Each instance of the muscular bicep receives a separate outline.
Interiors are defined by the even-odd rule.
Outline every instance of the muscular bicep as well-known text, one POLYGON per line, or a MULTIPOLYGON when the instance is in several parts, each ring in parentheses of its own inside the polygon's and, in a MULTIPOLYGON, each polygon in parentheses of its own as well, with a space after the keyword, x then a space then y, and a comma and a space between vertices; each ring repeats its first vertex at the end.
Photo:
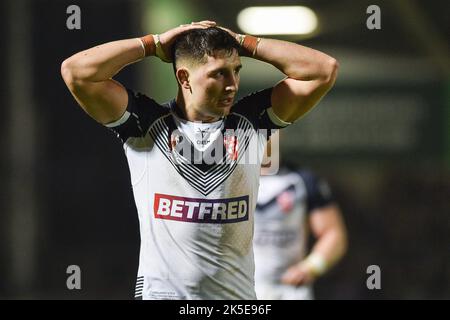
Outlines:
POLYGON ((96 82, 85 81, 69 82, 66 81, 67 86, 78 103, 90 117, 103 124, 106 124, 114 121, 118 119, 122 116, 126 109, 128 101, 128 95, 126 89, 118 82, 112 79, 108 79, 108 80, 96 82))
POLYGON ((282 120, 288 122, 293 122, 304 115, 314 107, 327 92, 328 92, 332 85, 322 80, 313 80, 307 81, 297 80, 290 78, 285 78, 276 85, 273 90, 271 100, 274 113, 282 120))

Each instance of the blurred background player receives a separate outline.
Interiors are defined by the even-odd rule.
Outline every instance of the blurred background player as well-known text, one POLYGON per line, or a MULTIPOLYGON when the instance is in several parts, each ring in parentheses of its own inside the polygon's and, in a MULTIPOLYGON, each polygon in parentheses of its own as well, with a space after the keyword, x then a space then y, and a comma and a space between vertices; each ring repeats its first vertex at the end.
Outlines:
POLYGON ((258 199, 255 214, 254 250, 255 258, 255 286, 258 299, 271 300, 298 300, 313 299, 312 285, 315 280, 326 272, 341 259, 347 249, 347 235, 341 212, 331 193, 327 182, 321 179, 311 171, 283 165, 277 175, 266 175, 270 169, 262 166, 258 199), (307 255, 308 241, 310 231, 315 239, 311 252, 307 255))

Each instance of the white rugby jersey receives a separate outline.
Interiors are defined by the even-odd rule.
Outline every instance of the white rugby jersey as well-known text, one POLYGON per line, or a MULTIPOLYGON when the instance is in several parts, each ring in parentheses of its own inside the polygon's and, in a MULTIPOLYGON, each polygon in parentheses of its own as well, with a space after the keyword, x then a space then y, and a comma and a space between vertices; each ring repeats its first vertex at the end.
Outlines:
POLYGON ((233 106, 229 115, 214 123, 193 123, 177 117, 175 99, 163 106, 144 95, 128 90, 129 101, 126 112, 119 120, 108 125, 124 143, 124 150, 128 161, 133 191, 140 223, 141 243, 138 275, 135 297, 145 299, 255 299, 254 282, 254 261, 252 245, 253 229, 253 215, 256 204, 262 154, 267 140, 266 132, 259 129, 277 129, 287 125, 275 116, 271 108, 271 88, 244 97, 233 106), (211 156, 221 161, 212 162, 211 156))
POLYGON ((308 235, 308 215, 313 210, 327 205, 332 202, 331 192, 326 182, 317 178, 314 174, 307 170, 293 171, 283 168, 277 175, 261 177, 255 217, 254 249, 255 259, 255 279, 257 296, 261 299, 308 299, 312 298, 311 288, 307 287, 297 288, 281 284, 280 279, 290 266, 302 260, 306 256, 308 235))

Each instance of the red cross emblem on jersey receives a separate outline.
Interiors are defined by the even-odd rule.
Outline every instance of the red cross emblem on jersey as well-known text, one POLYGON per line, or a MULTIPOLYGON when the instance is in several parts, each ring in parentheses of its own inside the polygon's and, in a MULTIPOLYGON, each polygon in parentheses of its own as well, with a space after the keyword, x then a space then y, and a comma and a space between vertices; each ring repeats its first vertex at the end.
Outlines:
POLYGON ((234 161, 237 160, 238 156, 238 141, 236 136, 234 135, 225 133, 224 138, 224 143, 225 149, 230 158, 234 161))
POLYGON ((282 212, 286 214, 290 213, 294 207, 295 203, 295 197, 292 191, 284 191, 284 192, 280 194, 277 198, 277 202, 282 212))
POLYGON ((169 148, 172 152, 176 147, 178 143, 179 144, 182 140, 182 136, 174 132, 171 135, 170 139, 169 148))

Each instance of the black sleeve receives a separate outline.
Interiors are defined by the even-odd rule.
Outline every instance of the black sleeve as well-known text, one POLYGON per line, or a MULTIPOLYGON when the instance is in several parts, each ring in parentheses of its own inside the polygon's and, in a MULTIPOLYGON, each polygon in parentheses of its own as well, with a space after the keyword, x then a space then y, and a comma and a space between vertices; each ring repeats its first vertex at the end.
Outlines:
POLYGON ((232 112, 234 112, 244 116, 251 122, 256 129, 278 129, 286 127, 289 123, 283 121, 273 114, 271 103, 272 88, 268 88, 250 94, 239 100, 233 107, 232 112))
POLYGON ((128 103, 127 108, 123 116, 117 121, 107 124, 106 125, 109 129, 116 133, 123 143, 130 137, 144 137, 152 123, 160 117, 168 113, 169 113, 169 108, 159 104, 157 102, 143 94, 134 91, 130 89, 127 89, 128 97, 128 103))
POLYGON ((310 171, 306 170, 298 171, 302 179, 306 189, 307 195, 307 212, 310 213, 313 209, 324 207, 330 204, 334 201, 331 191, 328 184, 325 180, 321 179, 314 174, 310 171))

